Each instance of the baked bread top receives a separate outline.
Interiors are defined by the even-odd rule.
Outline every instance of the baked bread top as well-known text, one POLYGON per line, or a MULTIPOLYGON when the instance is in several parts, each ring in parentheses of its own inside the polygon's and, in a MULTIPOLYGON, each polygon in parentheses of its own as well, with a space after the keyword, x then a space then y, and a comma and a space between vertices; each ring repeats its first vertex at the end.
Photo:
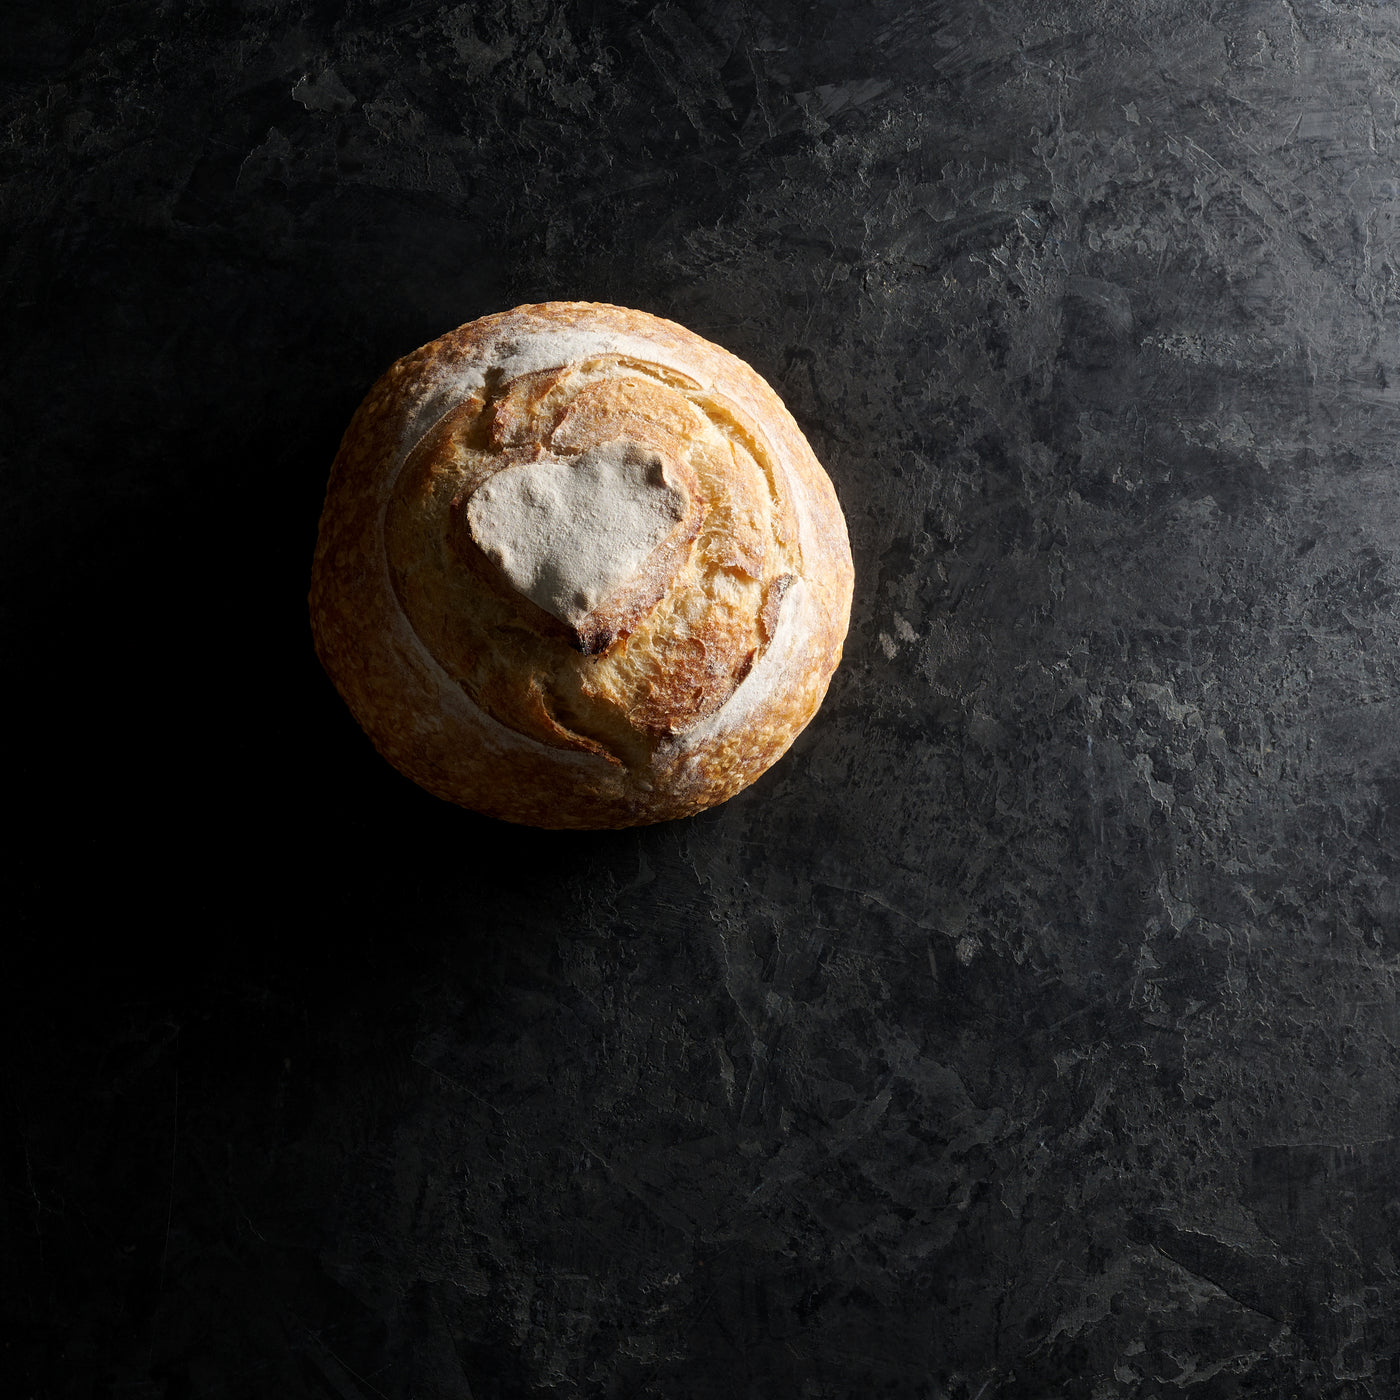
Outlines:
POLYGON ((744 361, 676 324, 638 311, 591 303, 544 303, 484 317, 399 360, 373 388, 350 424, 332 469, 316 552, 310 602, 316 648, 326 670, 377 748, 398 768, 433 793, 491 816, 544 827, 620 827, 688 815, 732 796, 779 758, 819 706, 842 650, 854 580, 845 524, 831 484, 778 396, 744 361))

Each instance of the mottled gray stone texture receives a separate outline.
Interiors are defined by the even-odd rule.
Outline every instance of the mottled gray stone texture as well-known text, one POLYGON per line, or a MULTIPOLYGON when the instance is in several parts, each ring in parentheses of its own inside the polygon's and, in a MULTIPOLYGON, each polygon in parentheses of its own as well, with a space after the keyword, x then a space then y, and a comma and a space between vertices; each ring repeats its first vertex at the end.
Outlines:
POLYGON ((1389 1400, 1400 1383, 1400 6, 1356 0, 940 0, 838 6, 759 0, 292 4, 70 3, 8 6, 1 21, 5 639, 12 718, 7 783, 25 831, 9 840, 0 1295, 7 1396, 104 1400, 1052 1400, 1389 1400), (476 315, 541 298, 607 299, 671 317, 744 356, 781 392, 835 482, 849 519, 858 583, 846 660, 818 717, 775 770, 699 819, 627 833, 564 836, 500 826, 426 797, 377 759, 315 664, 303 603, 321 493, 341 431, 372 379, 401 353, 476 315))

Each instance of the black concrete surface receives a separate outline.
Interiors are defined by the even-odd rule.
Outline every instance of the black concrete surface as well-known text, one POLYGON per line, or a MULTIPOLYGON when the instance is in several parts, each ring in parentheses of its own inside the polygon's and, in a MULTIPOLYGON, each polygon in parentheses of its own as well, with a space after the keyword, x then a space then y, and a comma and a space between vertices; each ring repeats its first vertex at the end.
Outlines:
POLYGON ((1400 7, 1363 0, 571 3, 10 3, 1 18, 4 530, 9 806, 1 1270, 5 1396, 286 1400, 528 1397, 1325 1400, 1400 1396, 1400 472, 1400 7), (340 432, 372 379, 398 355, 478 314, 546 297, 610 300, 672 317, 748 358, 783 394, 839 489, 859 574, 848 654, 823 710, 786 759, 740 798, 692 821, 622 834, 548 835, 497 825, 427 798, 375 757, 315 664, 303 604, 320 497, 340 432))

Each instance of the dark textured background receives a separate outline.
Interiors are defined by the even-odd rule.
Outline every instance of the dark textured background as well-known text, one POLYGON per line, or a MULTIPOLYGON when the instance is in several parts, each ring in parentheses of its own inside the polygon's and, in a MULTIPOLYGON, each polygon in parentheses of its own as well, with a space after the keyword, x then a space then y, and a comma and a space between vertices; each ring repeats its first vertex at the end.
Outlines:
POLYGON ((4 962, 3 1291, 5 1396, 241 1400, 574 1397, 998 1400, 1400 1396, 1400 473, 1400 7, 1363 0, 959 0, 919 4, 643 3, 12 4, 3 17, 3 395, 7 790, 26 831, 6 841, 15 934, 4 962), (782 764, 732 803, 685 823, 621 834, 547 835, 500 826, 428 799, 377 759, 316 667, 303 602, 324 476, 350 411, 390 360, 462 321, 530 299, 611 299, 677 319, 749 359, 785 396, 845 502, 859 577, 847 659, 819 716, 782 764))

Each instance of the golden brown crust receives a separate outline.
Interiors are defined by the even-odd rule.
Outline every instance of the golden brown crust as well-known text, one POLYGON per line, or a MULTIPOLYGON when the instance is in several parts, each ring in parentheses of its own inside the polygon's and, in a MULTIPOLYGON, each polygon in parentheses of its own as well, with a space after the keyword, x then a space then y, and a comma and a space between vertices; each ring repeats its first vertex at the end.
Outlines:
POLYGON ((853 575, 844 521, 829 480, 772 388, 742 361, 672 322, 621 308, 586 302, 525 306, 468 324, 400 360, 377 382, 354 417, 332 468, 313 571, 310 605, 318 655, 357 719, 386 758, 432 793, 490 815, 543 827, 620 827, 685 816, 730 797, 776 761, 814 714, 837 664, 848 621, 853 575), (691 512, 627 583, 572 629, 516 592, 470 539, 463 505, 494 472, 542 451, 566 459, 619 439, 657 450, 685 476, 691 512))

